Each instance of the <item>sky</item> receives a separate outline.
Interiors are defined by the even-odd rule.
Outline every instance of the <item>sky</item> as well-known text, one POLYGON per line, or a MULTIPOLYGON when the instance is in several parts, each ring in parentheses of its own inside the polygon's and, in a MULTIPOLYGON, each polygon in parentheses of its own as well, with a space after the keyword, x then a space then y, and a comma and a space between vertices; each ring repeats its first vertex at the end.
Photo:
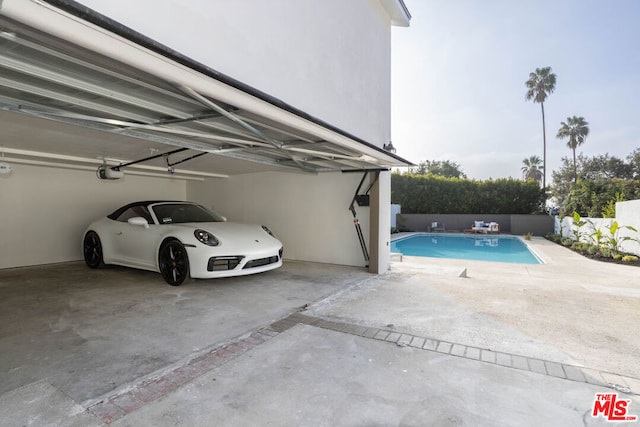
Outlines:
POLYGON ((404 0, 412 16, 410 28, 392 27, 392 140, 398 155, 416 163, 425 160, 449 160, 457 162, 468 177, 473 179, 522 178, 523 159, 536 155, 543 157, 541 105, 525 99, 526 89, 525 82, 535 69, 550 66, 557 77, 556 89, 544 103, 547 135, 547 186, 551 183, 551 171, 559 169, 562 156, 573 156, 565 141, 555 138, 561 122, 572 116, 582 116, 589 124, 590 134, 576 152, 591 156, 604 154, 624 158, 640 145, 640 0, 404 0))

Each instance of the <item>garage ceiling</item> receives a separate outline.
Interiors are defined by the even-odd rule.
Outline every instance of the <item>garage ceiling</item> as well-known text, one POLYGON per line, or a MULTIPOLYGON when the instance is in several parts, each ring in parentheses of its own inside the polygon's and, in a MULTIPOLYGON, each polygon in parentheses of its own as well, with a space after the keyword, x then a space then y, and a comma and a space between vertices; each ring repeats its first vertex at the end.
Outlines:
POLYGON ((150 73, 39 31, 0 15, 0 144, 6 155, 18 161, 40 157, 50 162, 62 162, 78 165, 105 161, 112 166, 160 153, 168 152, 180 147, 188 150, 144 163, 148 167, 166 171, 168 164, 177 164, 176 172, 194 176, 227 176, 233 174, 274 170, 286 170, 316 173, 325 171, 371 169, 409 164, 405 160, 357 139, 349 146, 289 126, 211 96, 205 96, 185 86, 177 85, 150 73), (208 154, 180 163, 181 161, 203 152, 208 154))

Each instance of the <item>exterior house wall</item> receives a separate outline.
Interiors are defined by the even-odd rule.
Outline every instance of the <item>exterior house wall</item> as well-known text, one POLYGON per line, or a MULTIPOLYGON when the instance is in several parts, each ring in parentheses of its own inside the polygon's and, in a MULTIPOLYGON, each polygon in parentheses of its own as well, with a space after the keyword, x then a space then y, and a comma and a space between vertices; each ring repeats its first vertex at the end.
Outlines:
POLYGON ((82 237, 87 226, 94 220, 107 215, 120 206, 136 200, 167 199, 185 200, 186 196, 186 181, 129 175, 118 181, 100 181, 95 176, 95 170, 73 170, 48 167, 14 164, 10 175, 0 175, 0 260, 0 268, 6 268, 82 260, 82 237))
POLYGON ((195 0, 180 2, 165 0, 79 0, 85 5, 220 72, 258 89, 356 136, 381 147, 390 140, 390 70, 391 22, 384 8, 377 0, 277 0, 273 1, 195 0))
MULTIPOLYGON (((377 229, 371 229, 370 239, 371 241, 370 250, 376 252, 371 254, 371 260, 368 271, 380 274, 389 269, 390 263, 390 243, 391 239, 390 226, 391 182, 391 176, 390 172, 380 172, 378 178, 371 189, 371 199, 370 218, 371 224, 378 225, 377 229)), ((370 177, 373 181, 375 178, 375 174, 371 173, 370 177)))

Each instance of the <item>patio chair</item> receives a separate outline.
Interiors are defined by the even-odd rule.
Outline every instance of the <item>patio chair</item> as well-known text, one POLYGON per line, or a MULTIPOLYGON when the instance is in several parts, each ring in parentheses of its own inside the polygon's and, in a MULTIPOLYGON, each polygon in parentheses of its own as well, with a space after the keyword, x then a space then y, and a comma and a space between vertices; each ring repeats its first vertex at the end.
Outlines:
POLYGON ((445 230, 445 225, 444 223, 436 222, 432 222, 431 227, 431 231, 433 232, 437 232, 439 231, 444 232, 445 230))
POLYGON ((488 233, 491 234, 499 234, 500 232, 500 227, 498 223, 496 222, 490 222, 489 224, 489 228, 488 233))

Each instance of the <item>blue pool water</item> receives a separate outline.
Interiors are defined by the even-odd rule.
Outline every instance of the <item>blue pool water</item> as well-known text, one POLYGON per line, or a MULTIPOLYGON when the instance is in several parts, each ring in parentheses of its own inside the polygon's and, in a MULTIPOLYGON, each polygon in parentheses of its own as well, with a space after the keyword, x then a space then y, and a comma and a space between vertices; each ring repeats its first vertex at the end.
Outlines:
POLYGON ((402 255, 441 258, 447 258, 529 264, 540 264, 541 262, 529 249, 523 241, 516 237, 484 235, 418 234, 417 234, 391 242, 391 252, 404 254, 402 255))

